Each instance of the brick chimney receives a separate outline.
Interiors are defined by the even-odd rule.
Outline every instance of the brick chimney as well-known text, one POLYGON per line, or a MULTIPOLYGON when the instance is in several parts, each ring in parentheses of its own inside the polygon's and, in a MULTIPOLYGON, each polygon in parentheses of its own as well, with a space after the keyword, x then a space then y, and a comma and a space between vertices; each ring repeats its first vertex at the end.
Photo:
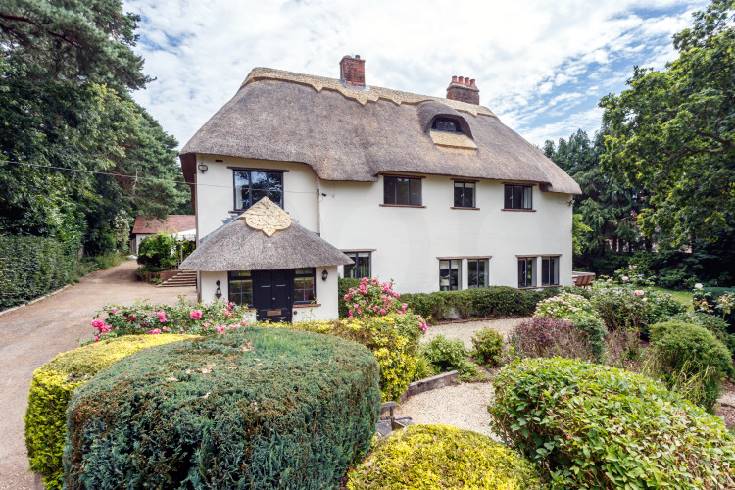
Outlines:
POLYGON ((349 55, 345 55, 340 62, 340 78, 342 82, 348 85, 359 87, 365 87, 365 60, 360 58, 360 54, 353 57, 349 55))
POLYGON ((448 85, 446 98, 448 99, 460 101, 472 104, 479 105, 479 90, 475 83, 475 79, 470 79, 469 77, 453 75, 451 83, 448 85))

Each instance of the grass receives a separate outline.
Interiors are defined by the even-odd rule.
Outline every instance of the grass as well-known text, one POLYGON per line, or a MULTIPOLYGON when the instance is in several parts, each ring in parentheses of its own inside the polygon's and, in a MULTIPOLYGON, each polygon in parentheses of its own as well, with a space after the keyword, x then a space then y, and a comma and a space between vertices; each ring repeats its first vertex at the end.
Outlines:
POLYGON ((658 291, 663 292, 670 294, 673 298, 675 300, 689 309, 691 308, 692 304, 693 295, 691 291, 683 290, 677 290, 667 289, 659 287, 654 287, 653 289, 658 291))
POLYGON ((79 263, 77 274, 78 278, 96 270, 106 269, 117 266, 126 260, 127 254, 122 252, 114 252, 92 257, 84 257, 79 263))

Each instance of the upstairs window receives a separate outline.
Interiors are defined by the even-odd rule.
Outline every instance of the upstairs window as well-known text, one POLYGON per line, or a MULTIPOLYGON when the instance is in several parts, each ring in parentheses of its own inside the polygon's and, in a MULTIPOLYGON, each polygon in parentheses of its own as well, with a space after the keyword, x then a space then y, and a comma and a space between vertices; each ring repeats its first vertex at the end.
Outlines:
POLYGON ((454 207, 459 208, 475 208, 475 182, 465 181, 454 181, 454 207))
POLYGON ((432 129, 440 131, 455 132, 463 133, 463 132, 458 122, 455 120, 448 118, 437 118, 432 121, 432 129))
POLYGON ((552 286, 559 285, 559 269, 560 257, 557 256, 553 257, 542 257, 542 286, 552 286))
POLYGON ((524 257, 522 258, 518 258, 518 287, 523 288, 536 287, 536 273, 535 269, 536 257, 524 257))
POLYGON ((488 281, 489 259, 468 259, 467 263, 468 288, 479 288, 488 286, 488 281))
POLYGON ((462 260, 456 259, 451 260, 440 260, 440 291, 452 291, 461 289, 461 266, 462 260))
POLYGON ((384 204, 389 205, 417 206, 421 206, 421 178, 417 177, 401 176, 389 176, 387 175, 383 177, 384 181, 384 204))
POLYGON ((359 279, 365 277, 371 277, 371 252, 354 252, 346 251, 345 254, 354 261, 354 265, 344 265, 344 278, 354 278, 359 279))
POLYGON ((532 210, 532 185, 505 184, 505 197, 504 208, 510 210, 532 210))
POLYGON ((314 302, 316 299, 316 272, 314 268, 307 268, 305 269, 296 269, 294 276, 293 292, 294 304, 306 304, 314 302))
POLYGON ((279 206, 283 207, 283 171, 274 171, 237 169, 233 171, 234 189, 234 210, 241 211, 246 210, 264 197, 268 197, 272 201, 279 206))

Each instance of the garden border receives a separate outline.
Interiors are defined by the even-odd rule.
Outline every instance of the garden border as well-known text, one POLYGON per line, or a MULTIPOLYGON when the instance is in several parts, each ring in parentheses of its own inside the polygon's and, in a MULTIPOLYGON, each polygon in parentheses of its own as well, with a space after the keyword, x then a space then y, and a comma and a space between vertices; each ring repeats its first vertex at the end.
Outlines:
POLYGON ((5 310, 0 311, 0 317, 36 303, 53 296, 76 284, 78 282, 72 282, 56 290, 22 304, 16 306, 5 310))

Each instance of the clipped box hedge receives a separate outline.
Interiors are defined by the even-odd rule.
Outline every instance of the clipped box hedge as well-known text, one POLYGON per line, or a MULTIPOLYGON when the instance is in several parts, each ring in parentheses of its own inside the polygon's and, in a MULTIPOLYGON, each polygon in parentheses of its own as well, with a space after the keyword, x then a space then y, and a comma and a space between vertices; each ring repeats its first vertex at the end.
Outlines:
POLYGON ((494 380, 495 404, 490 407, 495 431, 516 449, 546 470, 553 488, 677 488, 706 489, 735 488, 735 440, 721 420, 668 391, 663 385, 647 377, 620 369, 561 358, 547 359, 528 359, 503 368, 494 380))
POLYGON ((413 425, 395 433, 379 443, 364 462, 349 473, 347 488, 351 490, 414 489, 452 489, 465 488, 495 490, 530 490, 543 488, 535 469, 529 462, 506 447, 481 434, 447 425, 413 425))
POLYGON ((29 392, 28 405, 25 416, 25 440, 30 468, 41 474, 47 488, 61 488, 63 473, 62 457, 66 432, 66 412, 74 389, 86 383, 98 372, 126 357, 142 349, 186 339, 192 337, 185 335, 135 335, 94 343, 57 355, 53 360, 34 371, 29 392))
POLYGON ((64 457, 65 483, 68 488, 266 488, 337 489, 349 466, 365 454, 374 431, 380 405, 377 364, 368 350, 359 344, 329 335, 275 328, 247 327, 227 334, 196 339, 146 350, 124 359, 75 392, 68 414, 68 442, 64 457))

